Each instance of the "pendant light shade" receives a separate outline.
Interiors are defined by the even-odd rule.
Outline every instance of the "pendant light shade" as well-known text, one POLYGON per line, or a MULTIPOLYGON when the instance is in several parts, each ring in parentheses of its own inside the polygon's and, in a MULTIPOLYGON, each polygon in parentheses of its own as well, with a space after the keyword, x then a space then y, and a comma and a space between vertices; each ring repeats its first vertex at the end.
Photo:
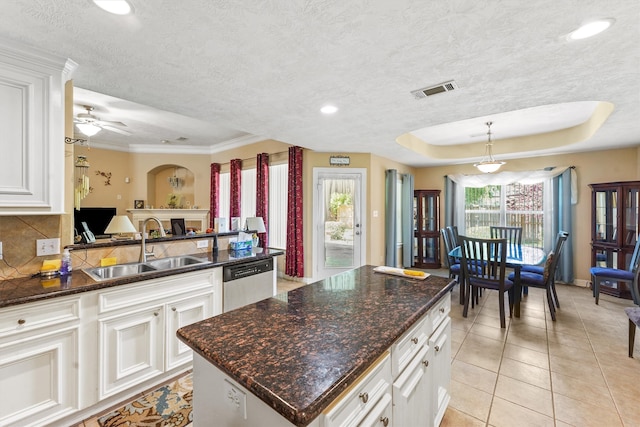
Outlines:
POLYGON ((488 134, 488 141, 485 147, 485 154, 480 163, 473 164, 479 170, 484 173, 492 173, 497 171, 505 162, 501 161, 497 161, 493 158, 492 151, 492 147, 493 143, 491 139, 491 128, 492 122, 486 122, 488 129, 487 136, 488 134))

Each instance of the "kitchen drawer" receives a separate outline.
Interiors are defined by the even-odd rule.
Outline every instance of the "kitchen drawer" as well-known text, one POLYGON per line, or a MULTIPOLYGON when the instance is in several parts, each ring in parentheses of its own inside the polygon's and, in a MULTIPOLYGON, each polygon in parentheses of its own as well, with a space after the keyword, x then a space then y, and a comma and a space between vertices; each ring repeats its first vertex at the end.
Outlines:
POLYGON ((395 380, 420 350, 428 341, 429 334, 425 332, 425 324, 429 321, 428 314, 426 314, 408 330, 391 346, 391 351, 392 376, 395 380))
POLYGON ((451 308, 451 293, 447 292, 428 312, 429 321, 426 325, 426 332, 429 337, 448 316, 451 308))
POLYGON ((204 271, 180 274, 157 279, 153 279, 134 283, 130 285, 123 286, 100 292, 98 296, 98 300, 99 314, 109 313, 124 308, 138 307, 142 304, 147 304, 151 301, 163 301, 168 298, 172 298, 178 295, 186 295, 208 289, 213 291, 214 283, 214 277, 213 270, 209 269, 204 271))
POLYGON ((389 353, 385 352, 383 356, 376 361, 349 389, 344 392, 323 412, 321 426, 326 427, 345 427, 358 426, 373 409, 378 407, 378 402, 383 402, 383 408, 387 407, 391 394, 391 370, 389 353))
POLYGON ((65 298, 59 298, 39 303, 30 303, 10 308, 0 310, 0 337, 4 337, 19 333, 35 330, 79 319, 80 305, 80 297, 65 298))

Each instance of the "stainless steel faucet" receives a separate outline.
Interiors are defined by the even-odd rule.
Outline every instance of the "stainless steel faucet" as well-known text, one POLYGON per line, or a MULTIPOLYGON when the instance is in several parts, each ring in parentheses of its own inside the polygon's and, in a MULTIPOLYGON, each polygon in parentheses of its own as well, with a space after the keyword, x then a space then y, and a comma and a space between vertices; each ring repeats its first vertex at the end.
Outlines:
POLYGON ((166 236, 162 223, 157 217, 150 217, 145 219, 143 223, 142 234, 141 251, 140 258, 140 262, 147 262, 147 257, 151 256, 155 256, 153 250, 149 252, 146 251, 146 227, 148 222, 153 220, 158 224, 160 231, 161 238, 166 236))

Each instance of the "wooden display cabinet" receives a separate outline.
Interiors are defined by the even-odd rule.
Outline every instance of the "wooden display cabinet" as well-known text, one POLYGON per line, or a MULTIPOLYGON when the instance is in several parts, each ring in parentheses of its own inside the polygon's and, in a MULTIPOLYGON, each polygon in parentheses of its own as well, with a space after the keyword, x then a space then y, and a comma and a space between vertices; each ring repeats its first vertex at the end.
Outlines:
MULTIPOLYGON (((639 211, 640 181, 621 182, 590 184, 592 191, 592 234, 591 238, 592 250, 591 266, 623 269, 628 269, 633 251, 638 237, 639 227, 639 211)), ((619 297, 630 298, 630 293, 626 285, 615 282, 601 285, 601 292, 619 297)))
POLYGON ((414 190, 413 220, 414 238, 414 259, 413 266, 421 268, 441 268, 440 249, 439 214, 439 198, 440 190, 414 190))

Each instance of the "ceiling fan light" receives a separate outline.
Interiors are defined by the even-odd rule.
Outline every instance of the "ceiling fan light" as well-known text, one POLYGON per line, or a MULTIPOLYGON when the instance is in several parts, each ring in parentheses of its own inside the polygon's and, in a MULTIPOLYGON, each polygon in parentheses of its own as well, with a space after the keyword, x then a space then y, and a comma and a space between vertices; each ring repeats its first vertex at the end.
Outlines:
POLYGON ((85 135, 90 137, 95 135, 102 130, 101 129, 101 128, 91 123, 80 123, 76 124, 77 128, 85 135))
POLYGON ((131 5, 125 0, 92 0, 96 5, 102 9, 110 13, 120 15, 126 15, 131 13, 133 9, 131 5))

